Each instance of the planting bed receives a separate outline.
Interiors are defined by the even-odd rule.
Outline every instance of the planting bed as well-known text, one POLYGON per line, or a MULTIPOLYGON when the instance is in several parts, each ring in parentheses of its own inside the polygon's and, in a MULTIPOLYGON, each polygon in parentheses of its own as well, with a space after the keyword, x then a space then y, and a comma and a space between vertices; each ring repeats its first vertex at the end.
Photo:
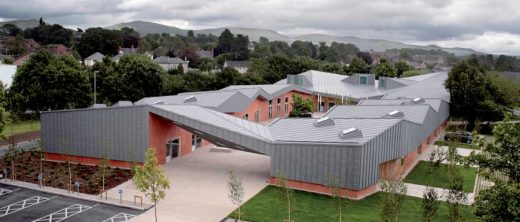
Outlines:
MULTIPOLYGON (((84 165, 73 163, 73 159, 71 162, 72 184, 79 180, 80 184, 80 192, 90 194, 100 194, 102 189, 102 178, 99 166, 84 165)), ((40 152, 36 150, 31 150, 18 155, 15 160, 15 172, 16 180, 38 184, 39 184, 38 175, 40 172, 40 152)), ((64 162, 58 162, 46 161, 42 161, 43 175, 43 180, 44 186, 48 186, 67 190, 69 186, 69 181, 68 164, 64 162)), ((132 171, 128 169, 112 168, 105 177, 105 190, 111 189, 132 178, 132 171)), ((12 164, 6 164, 6 160, 3 158, 0 162, 0 169, 6 168, 8 173, 6 177, 12 178, 11 170, 12 164)), ((77 190, 75 186, 73 190, 77 190)))

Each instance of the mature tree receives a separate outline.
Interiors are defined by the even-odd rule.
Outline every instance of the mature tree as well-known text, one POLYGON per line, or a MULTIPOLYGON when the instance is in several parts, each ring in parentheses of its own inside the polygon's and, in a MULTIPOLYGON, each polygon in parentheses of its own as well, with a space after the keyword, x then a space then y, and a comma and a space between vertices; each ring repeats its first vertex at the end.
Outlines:
POLYGON ((69 47, 72 46, 73 35, 73 31, 69 29, 65 28, 60 25, 56 24, 52 25, 48 25, 43 22, 40 26, 32 28, 26 29, 24 32, 25 38, 31 38, 43 45, 50 44, 62 44, 69 47))
POLYGON ((413 70, 413 67, 406 62, 407 61, 401 60, 395 64, 395 68, 397 76, 397 77, 401 77, 405 71, 413 70))
POLYGON ((138 190, 148 196, 154 204, 155 217, 155 221, 157 222, 157 205, 160 199, 164 199, 165 195, 166 195, 165 191, 170 188, 169 181, 164 172, 160 167, 155 153, 155 148, 148 148, 146 152, 145 163, 141 166, 137 166, 135 169, 135 174, 133 180, 138 190))
POLYGON ((232 51, 234 54, 235 60, 248 60, 250 55, 249 48, 250 42, 248 36, 243 36, 245 35, 238 34, 234 40, 232 47, 232 51))
POLYGON ((2 81, 0 81, 0 141, 2 141, 5 139, 4 134, 5 127, 10 121, 9 114, 6 110, 5 108, 6 104, 5 91, 2 81))
MULTIPOLYGON (((175 95, 187 91, 185 84, 185 81, 183 77, 184 75, 164 75, 163 78, 163 86, 162 93, 160 94, 167 95, 175 95)), ((185 75, 189 75, 188 73, 185 75)))
POLYGON ((219 89, 225 88, 226 87, 230 85, 235 85, 241 77, 241 74, 235 69, 230 67, 226 67, 221 71, 216 73, 215 76, 214 88, 219 89))
POLYGON ((23 30, 22 30, 15 25, 13 24, 8 23, 3 25, 0 28, 0 37, 7 36, 16 36, 20 34, 23 34, 23 30))
POLYGON ((210 58, 198 58, 192 63, 190 63, 190 66, 194 67, 192 68, 197 68, 202 71, 209 71, 216 68, 216 63, 214 59, 210 58))
POLYGON ((140 40, 140 34, 132 28, 127 27, 120 28, 122 29, 118 31, 121 39, 121 43, 122 43, 121 47, 130 48, 138 48, 140 40))
MULTIPOLYGON (((120 87, 120 93, 117 99, 124 100, 136 101, 146 97, 160 95, 162 88, 162 76, 165 75, 164 70, 156 63, 149 58, 143 55, 124 55, 117 65, 117 75, 118 81, 121 85, 111 87, 120 87)), ((112 102, 117 102, 113 100, 112 102)))
POLYGON ((28 46, 26 41, 22 35, 20 34, 18 34, 15 38, 7 40, 6 43, 7 52, 8 54, 17 55, 17 56, 20 55, 25 54, 28 50, 28 46))
POLYGON ((289 115, 289 117, 310 117, 310 116, 314 110, 314 104, 312 100, 310 99, 305 99, 301 96, 294 94, 293 93, 292 100, 292 109, 289 115))
POLYGON ((365 52, 361 51, 356 54, 357 57, 362 59, 366 64, 370 65, 374 62, 373 61, 372 57, 369 52, 365 52))
POLYGON ((491 85, 487 75, 483 69, 477 64, 471 63, 467 61, 463 61, 452 67, 449 73, 448 78, 445 83, 446 88, 450 93, 452 113, 457 116, 462 116, 469 124, 468 128, 472 130, 476 121, 479 120, 484 120, 493 119, 494 116, 501 116, 506 107, 504 104, 497 103, 492 93, 499 91, 495 90, 490 90, 491 85))
POLYGON ((468 164, 478 165, 480 170, 479 174, 496 184, 493 188, 480 191, 475 203, 476 207, 475 213, 478 218, 483 221, 520 221, 520 182, 520 124, 511 122, 511 115, 507 114, 503 122, 499 123, 493 130, 494 141, 489 143, 480 138, 476 140, 476 144, 482 147, 484 152, 477 154, 473 152, 467 160, 468 164))
POLYGON ((383 60, 373 68, 372 72, 376 75, 376 77, 384 76, 387 77, 397 77, 397 72, 394 66, 389 62, 385 60, 383 60))
POLYGON ((241 182, 240 178, 230 170, 228 172, 228 182, 227 187, 229 192, 228 197, 234 205, 237 205, 238 209, 238 221, 241 221, 241 217, 242 215, 241 210, 241 206, 243 202, 244 198, 244 189, 241 182))
POLYGON ((102 28, 89 28, 83 33, 81 38, 78 44, 78 51, 83 59, 85 58, 95 53, 95 52, 99 52, 105 55, 109 56, 118 54, 119 47, 122 45, 122 40, 118 32, 118 31, 104 29, 102 28))
POLYGON ((290 47, 290 52, 291 56, 300 56, 304 57, 317 58, 317 49, 315 45, 311 42, 307 42, 298 40, 292 43, 290 47))
POLYGON ((235 37, 231 32, 229 29, 225 29, 218 38, 218 44, 216 50, 216 55, 224 54, 227 53, 231 53, 233 49, 233 46, 235 42, 235 37))
POLYGON ((383 221, 394 222, 398 221, 399 216, 402 204, 404 200, 407 190, 406 185, 400 180, 385 180, 381 182, 382 199, 381 197, 382 211, 380 216, 383 221))
POLYGON ((38 111, 52 109, 57 109, 78 108, 87 107, 91 102, 91 89, 88 74, 74 58, 66 56, 56 57, 47 51, 41 51, 32 55, 29 60, 25 64, 18 68, 11 87, 9 93, 15 107, 19 111, 31 110, 38 111))
POLYGON ((359 58, 360 57, 355 57, 351 62, 348 69, 350 74, 357 73, 367 73, 370 71, 370 67, 369 66, 364 60, 359 58))

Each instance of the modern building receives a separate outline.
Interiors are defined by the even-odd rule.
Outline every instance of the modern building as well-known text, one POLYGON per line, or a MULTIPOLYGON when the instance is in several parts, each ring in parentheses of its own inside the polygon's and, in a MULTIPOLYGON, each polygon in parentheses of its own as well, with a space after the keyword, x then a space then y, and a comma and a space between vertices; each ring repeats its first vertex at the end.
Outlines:
MULTIPOLYGON (((400 99, 363 99, 356 105, 334 106, 320 118, 284 118, 292 108, 292 94, 313 98, 313 92, 294 84, 276 85, 231 86, 216 91, 187 93, 171 96, 145 98, 135 103, 123 102, 111 107, 56 111, 41 113, 43 149, 48 160, 65 160, 64 149, 78 161, 88 164, 98 164, 103 153, 109 151, 112 166, 127 167, 133 162, 144 162, 144 151, 149 147, 155 148, 159 163, 164 164, 173 159, 196 151, 203 143, 271 156, 270 182, 275 183, 278 177, 282 175, 288 178, 290 187, 317 193, 330 193, 328 186, 333 180, 338 182, 342 192, 352 199, 360 199, 375 192, 378 180, 382 178, 394 178, 410 171, 417 162, 417 155, 424 151, 446 125, 446 121, 449 116, 449 102, 441 98, 414 98, 411 90, 404 89, 413 85, 401 87, 400 99)), ((437 86, 442 88, 442 81, 437 81, 437 86)))

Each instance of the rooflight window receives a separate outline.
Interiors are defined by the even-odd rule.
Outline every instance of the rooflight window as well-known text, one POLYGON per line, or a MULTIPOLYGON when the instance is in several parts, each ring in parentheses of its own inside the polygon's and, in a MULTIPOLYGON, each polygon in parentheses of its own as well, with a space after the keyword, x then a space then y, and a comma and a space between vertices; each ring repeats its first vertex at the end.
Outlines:
POLYGON ((398 114, 400 112, 398 110, 394 110, 394 111, 388 113, 388 114, 393 116, 394 115, 398 114))
POLYGON ((156 104, 163 104, 165 103, 161 100, 159 100, 152 103, 155 105, 156 104))
POLYGON ((197 97, 193 95, 191 96, 189 96, 184 99, 184 102, 192 102, 197 101, 197 97))
POLYGON ((335 125, 335 123, 333 119, 329 117, 325 117, 321 118, 315 121, 314 124, 317 127, 326 126, 335 125))
POLYGON ((360 86, 361 85, 367 85, 368 83, 368 76, 363 76, 365 75, 359 77, 360 86))
POLYGON ((404 117, 404 113, 400 111, 396 110, 393 111, 388 113, 387 116, 390 117, 404 117))
POLYGON ((426 101, 422 98, 418 97, 411 100, 411 102, 415 104, 423 103, 426 101))
POLYGON ((339 138, 344 139, 349 139, 354 138, 363 137, 363 133, 358 129, 353 127, 341 131, 340 133, 339 131, 339 138))

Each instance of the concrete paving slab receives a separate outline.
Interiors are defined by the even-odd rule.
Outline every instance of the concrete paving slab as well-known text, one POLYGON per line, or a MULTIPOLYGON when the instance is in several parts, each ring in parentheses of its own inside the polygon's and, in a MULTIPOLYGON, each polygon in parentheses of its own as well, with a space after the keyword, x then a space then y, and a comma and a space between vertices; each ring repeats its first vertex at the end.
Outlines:
MULTIPOLYGON (((158 217, 158 221, 163 221, 174 222, 178 221, 187 222, 210 222, 221 221, 236 208, 228 198, 227 183, 228 177, 226 173, 229 168, 241 178, 245 191, 245 201, 255 195, 268 185, 269 172, 270 168, 270 157, 262 155, 250 153, 234 150, 230 153, 220 152, 210 152, 210 147, 204 147, 188 155, 175 159, 164 165, 164 169, 170 181, 171 188, 166 193, 166 199, 159 202, 157 207, 158 217)), ((134 218, 132 221, 139 222, 148 222, 154 220, 154 210, 152 209, 134 218)), ((130 195, 137 193, 137 191, 131 191, 133 185, 130 183, 120 185, 125 188, 124 192, 130 195)), ((109 196, 114 194, 117 191, 113 189, 109 192, 109 196)))

